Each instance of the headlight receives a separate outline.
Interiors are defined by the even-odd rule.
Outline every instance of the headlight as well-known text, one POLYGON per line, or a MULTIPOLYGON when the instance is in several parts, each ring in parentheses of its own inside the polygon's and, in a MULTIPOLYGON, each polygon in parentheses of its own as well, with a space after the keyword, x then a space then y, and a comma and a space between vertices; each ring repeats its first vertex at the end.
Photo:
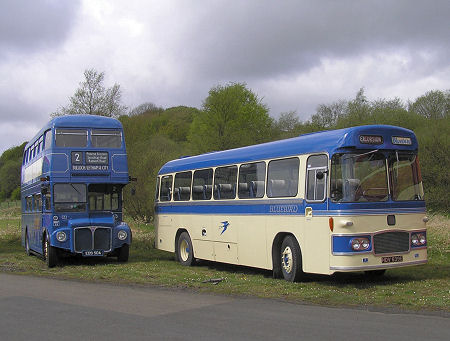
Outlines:
POLYGON ((118 239, 121 240, 125 240, 127 237, 127 232, 123 230, 120 230, 118 233, 118 239))
POLYGON ((57 232, 56 237, 59 242, 62 242, 66 241, 67 237, 66 233, 62 231, 58 231, 60 232, 57 232))
POLYGON ((411 236, 411 245, 416 247, 425 245, 426 243, 426 237, 425 233, 413 233, 411 236))
POLYGON ((354 238, 350 240, 351 248, 355 251, 364 251, 369 249, 370 247, 370 242, 368 238, 354 238))

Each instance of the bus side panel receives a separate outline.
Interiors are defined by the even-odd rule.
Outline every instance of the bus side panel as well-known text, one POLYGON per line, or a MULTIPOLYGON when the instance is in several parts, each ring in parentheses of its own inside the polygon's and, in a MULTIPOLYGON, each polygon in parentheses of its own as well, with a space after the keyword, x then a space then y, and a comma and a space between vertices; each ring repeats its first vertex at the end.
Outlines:
POLYGON ((328 217, 318 216, 314 216, 314 212, 312 218, 301 217, 302 224, 304 228, 304 241, 301 246, 303 259, 303 270, 308 273, 331 274, 329 266, 330 259, 328 255, 331 255, 330 236, 331 230, 330 232, 328 217))
POLYGON ((165 251, 174 252, 175 250, 175 240, 176 230, 172 222, 173 216, 169 214, 157 214, 155 217, 155 243, 157 248, 165 251))
POLYGON ((272 268, 270 251, 268 252, 271 248, 266 250, 267 240, 267 229, 266 224, 267 218, 263 215, 257 215, 253 216, 245 216, 239 217, 239 222, 237 227, 238 231, 238 239, 239 243, 238 256, 239 264, 254 267, 268 269, 272 268))
POLYGON ((189 226, 188 231, 192 241, 194 250, 194 254, 195 258, 203 259, 208 260, 215 260, 214 251, 213 228, 211 224, 212 219, 210 215, 202 214, 195 214, 193 215, 185 216, 182 218, 187 220, 189 226))

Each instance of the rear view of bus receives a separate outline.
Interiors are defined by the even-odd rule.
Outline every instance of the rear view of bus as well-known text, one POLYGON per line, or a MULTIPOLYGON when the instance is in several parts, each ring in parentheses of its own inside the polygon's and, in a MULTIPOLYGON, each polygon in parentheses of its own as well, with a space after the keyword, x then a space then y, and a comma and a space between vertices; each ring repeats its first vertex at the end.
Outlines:
POLYGON ((43 256, 49 267, 55 266, 62 255, 79 255, 85 257, 108 256, 117 256, 119 261, 128 261, 131 231, 128 225, 122 221, 122 189, 129 181, 127 158, 122 125, 118 120, 106 117, 86 115, 73 115, 53 119, 25 146, 22 170, 22 243, 28 253, 35 253, 43 256))

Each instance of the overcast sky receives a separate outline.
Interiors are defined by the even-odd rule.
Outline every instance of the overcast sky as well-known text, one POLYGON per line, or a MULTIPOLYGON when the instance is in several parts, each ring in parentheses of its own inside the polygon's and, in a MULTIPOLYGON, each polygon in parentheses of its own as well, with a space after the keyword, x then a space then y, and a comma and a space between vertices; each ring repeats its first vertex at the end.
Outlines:
POLYGON ((280 113, 295 110, 302 119, 308 119, 318 105, 354 97, 359 88, 364 87, 369 99, 401 97, 404 101, 412 100, 430 90, 450 88, 450 1, 446 0, 370 0, 366 1, 352 0, 267 1, 263 0, 194 0, 116 1, 0 0, 0 153, 31 138, 50 118, 50 114, 66 103, 83 79, 83 70, 90 68, 105 72, 105 85, 121 84, 124 105, 132 108, 145 102, 151 102, 164 108, 181 105, 200 107, 212 86, 234 82, 243 82, 263 99, 273 117, 278 117, 280 113))

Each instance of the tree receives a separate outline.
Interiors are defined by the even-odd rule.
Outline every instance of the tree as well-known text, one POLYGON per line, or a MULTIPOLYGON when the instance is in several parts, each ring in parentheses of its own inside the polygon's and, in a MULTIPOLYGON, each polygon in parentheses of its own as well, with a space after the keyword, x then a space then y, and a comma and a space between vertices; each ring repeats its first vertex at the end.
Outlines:
POLYGON ((437 90, 435 91, 429 91, 425 93, 425 95, 418 97, 415 102, 410 105, 410 110, 424 117, 438 119, 448 117, 450 112, 450 90, 442 91, 437 90))
POLYGON ((346 101, 340 100, 342 101, 335 102, 328 105, 322 104, 317 107, 316 114, 312 115, 311 120, 312 124, 316 125, 322 129, 330 129, 336 125, 339 119, 343 117, 346 113, 348 105, 346 101))
POLYGON ((154 104, 150 102, 146 102, 144 103, 139 105, 132 109, 128 114, 129 116, 133 116, 143 114, 147 112, 162 112, 164 109, 160 107, 158 107, 154 104))
POLYGON ((194 152, 204 152, 227 149, 254 144, 270 140, 271 127, 273 122, 268 113, 268 109, 266 105, 262 104, 257 95, 247 88, 245 84, 239 83, 230 83, 230 85, 213 87, 209 92, 209 96, 204 100, 201 112, 195 116, 190 130, 189 137, 194 152))
POLYGON ((116 84, 109 88, 105 88, 103 84, 104 80, 104 72, 99 72, 94 69, 86 69, 84 73, 85 80, 79 84, 80 86, 76 91, 74 95, 70 97, 68 105, 59 108, 56 112, 52 114, 52 117, 58 116, 78 114, 83 114, 98 115, 112 117, 118 117, 126 112, 127 107, 121 104, 121 94, 120 85, 116 84))

